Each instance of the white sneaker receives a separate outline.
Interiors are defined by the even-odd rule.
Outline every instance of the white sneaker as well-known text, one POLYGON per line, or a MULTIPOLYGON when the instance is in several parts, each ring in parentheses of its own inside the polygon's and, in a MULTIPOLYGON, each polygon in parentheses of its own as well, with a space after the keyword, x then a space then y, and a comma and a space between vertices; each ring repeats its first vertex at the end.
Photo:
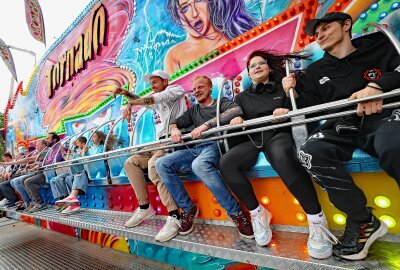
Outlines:
POLYGON ((9 202, 5 197, 4 199, 0 201, 0 207, 5 207, 9 202))
POLYGON ((132 217, 125 223, 125 227, 129 228, 137 226, 145 220, 155 215, 155 211, 150 204, 148 209, 140 209, 140 207, 135 210, 132 217))
POLYGON ((181 221, 179 220, 174 216, 168 216, 168 217, 164 226, 163 227, 155 237, 155 240, 160 242, 164 242, 169 240, 178 235, 181 228, 181 221))
POLYGON ((329 231, 328 225, 326 221, 322 222, 309 222, 309 236, 307 245, 308 249, 309 256, 313 258, 320 259, 325 259, 331 256, 333 252, 333 244, 337 244, 338 242, 337 238, 329 231))
POLYGON ((264 207, 260 207, 262 208, 260 212, 259 212, 255 215, 251 215, 251 220, 254 233, 254 236, 257 244, 261 246, 265 246, 269 244, 272 238, 272 231, 270 227, 270 215, 268 211, 264 207))

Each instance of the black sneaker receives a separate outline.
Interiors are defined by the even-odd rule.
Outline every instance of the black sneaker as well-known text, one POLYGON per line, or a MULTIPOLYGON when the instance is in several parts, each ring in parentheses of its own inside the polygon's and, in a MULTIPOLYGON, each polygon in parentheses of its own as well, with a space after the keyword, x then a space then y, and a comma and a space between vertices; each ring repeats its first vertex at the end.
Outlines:
POLYGON ((344 259, 353 260, 361 260, 367 257, 369 248, 375 240, 380 237, 387 233, 388 229, 385 223, 381 221, 372 214, 372 220, 368 223, 358 224, 347 220, 345 231, 343 236, 340 240, 340 243, 334 246, 333 255, 344 259))

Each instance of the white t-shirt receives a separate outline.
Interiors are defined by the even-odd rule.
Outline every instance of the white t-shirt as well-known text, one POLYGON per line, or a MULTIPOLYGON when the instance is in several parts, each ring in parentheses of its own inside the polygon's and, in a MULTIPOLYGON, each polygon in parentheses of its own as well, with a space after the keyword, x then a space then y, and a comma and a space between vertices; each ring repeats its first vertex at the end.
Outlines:
POLYGON ((159 138, 166 135, 166 130, 167 132, 168 127, 166 127, 168 119, 170 123, 177 118, 183 114, 187 110, 186 106, 185 97, 184 97, 186 93, 182 87, 178 85, 169 85, 166 89, 159 93, 155 93, 152 95, 155 101, 155 104, 147 106, 146 107, 156 110, 156 111, 160 116, 161 121, 159 130, 157 136, 159 138), (177 102, 174 107, 175 100, 177 102), (169 120, 169 116, 171 119, 169 120))

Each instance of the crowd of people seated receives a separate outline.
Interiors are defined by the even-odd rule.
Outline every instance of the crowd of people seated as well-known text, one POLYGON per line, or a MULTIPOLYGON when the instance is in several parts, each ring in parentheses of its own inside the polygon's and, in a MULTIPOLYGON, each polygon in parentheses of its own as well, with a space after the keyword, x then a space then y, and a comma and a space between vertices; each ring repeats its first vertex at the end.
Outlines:
MULTIPOLYGON (((174 152, 163 150, 152 150, 131 156, 124 164, 124 169, 135 193, 139 206, 125 225, 128 229, 139 225, 157 213, 150 204, 144 170, 148 168, 148 177, 156 187, 162 203, 166 206, 169 214, 165 224, 154 239, 161 242, 167 241, 179 234, 186 235, 192 232, 199 209, 189 196, 179 175, 192 172, 197 175, 226 211, 241 237, 252 239, 260 246, 267 246, 271 241, 273 232, 270 227, 271 215, 258 201, 246 173, 256 163, 258 155, 262 152, 306 213, 309 225, 308 252, 312 258, 325 259, 332 255, 351 260, 359 260, 365 258, 372 243, 387 232, 387 226, 373 215, 371 208, 367 207, 366 197, 343 166, 350 160, 355 149, 360 148, 378 159, 383 169, 399 183, 400 179, 400 167, 395 156, 400 149, 400 144, 397 135, 400 130, 400 109, 382 109, 383 100, 378 99, 357 104, 357 115, 329 120, 313 132, 302 146, 297 151, 290 129, 274 129, 238 137, 229 141, 231 148, 221 156, 216 140, 177 147, 174 152), (317 197, 310 175, 327 193, 332 204, 347 215, 347 223, 343 236, 337 239, 329 230, 327 221, 317 197), (246 207, 241 208, 239 201, 246 207)), ((390 91, 400 86, 400 58, 392 44, 378 32, 351 40, 352 18, 346 13, 334 12, 308 22, 305 29, 308 35, 314 36, 325 53, 322 59, 312 64, 300 75, 285 75, 284 59, 301 57, 295 54, 278 54, 271 51, 257 50, 250 53, 247 60, 247 70, 252 83, 249 88, 236 96, 234 102, 222 97, 219 105, 221 114, 217 116, 217 100, 210 97, 213 85, 211 78, 201 75, 192 77, 192 88, 197 104, 187 110, 184 97, 185 91, 181 86, 169 84, 170 75, 159 69, 143 77, 144 81, 149 82, 153 91, 152 95, 141 98, 118 87, 114 93, 124 95, 130 100, 122 115, 130 121, 132 105, 153 108, 161 117, 161 127, 157 135, 158 141, 169 135, 172 143, 182 143, 182 130, 189 129, 192 140, 207 138, 202 133, 217 126, 217 117, 222 125, 238 125, 247 120, 270 115, 285 115, 291 110, 290 89, 294 89, 294 95, 299 108, 347 98, 356 99, 390 91)), ((111 135, 106 144, 105 132, 97 131, 92 134, 90 148, 86 136, 77 137, 70 148, 51 147, 60 142, 59 136, 51 132, 45 140, 37 142, 36 149, 20 158, 15 159, 8 153, 4 153, 0 171, 0 187, 1 207, 14 208, 30 213, 41 210, 45 206, 39 192, 39 186, 45 183, 45 174, 39 168, 50 163, 97 154, 112 149, 114 141, 111 135), (21 195, 20 201, 14 190, 21 195)), ((78 196, 86 193, 88 186, 88 176, 82 166, 56 176, 49 180, 52 192, 61 213, 68 214, 77 212, 80 208, 78 196)))

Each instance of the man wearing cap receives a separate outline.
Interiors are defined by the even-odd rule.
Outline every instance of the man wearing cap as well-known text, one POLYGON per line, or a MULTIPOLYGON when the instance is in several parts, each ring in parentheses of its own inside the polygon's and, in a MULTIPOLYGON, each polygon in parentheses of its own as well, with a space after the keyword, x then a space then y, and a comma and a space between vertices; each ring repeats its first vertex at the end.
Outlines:
MULTIPOLYGON (((136 154, 127 159, 124 165, 124 169, 133 188, 139 203, 139 208, 134 211, 133 215, 125 224, 126 227, 133 227, 138 225, 155 214, 155 210, 149 205, 147 185, 143 170, 148 169, 148 177, 156 186, 162 203, 166 206, 169 213, 166 224, 156 236, 156 240, 162 242, 169 240, 178 234, 180 229, 180 216, 177 206, 163 183, 157 173, 155 167, 155 161, 164 155, 164 150, 159 150, 136 154)), ((157 135, 159 140, 167 135, 167 125, 168 119, 174 120, 186 111, 185 92, 181 86, 177 85, 169 85, 170 76, 165 72, 161 70, 155 70, 150 74, 146 74, 143 78, 144 82, 149 82, 154 93, 152 95, 140 98, 120 88, 115 89, 115 93, 127 96, 130 100, 124 112, 125 118, 130 119, 132 105, 140 105, 153 109, 160 115, 161 121, 161 127, 157 135)))
MULTIPOLYGON (((347 214, 347 223, 345 231, 340 243, 334 246, 333 255, 343 258, 353 260, 360 260, 367 256, 370 245, 379 237, 387 233, 387 226, 371 213, 371 209, 366 207, 367 202, 365 194, 354 182, 350 174, 345 170, 344 163, 352 159, 352 155, 356 148, 360 148, 378 159, 382 168, 400 184, 400 166, 397 155, 400 150, 400 142, 398 138, 400 131, 400 109, 382 109, 382 99, 377 99, 369 102, 365 102, 357 104, 357 114, 345 117, 328 120, 313 133, 299 151, 298 156, 303 165, 309 172, 320 186, 326 190, 332 204, 340 210, 347 214)), ((364 36, 351 40, 352 17, 345 13, 335 12, 328 13, 320 19, 310 20, 307 24, 305 30, 308 35, 315 36, 317 42, 325 52, 323 58, 315 62, 308 67, 304 77, 296 88, 295 95, 299 107, 305 107, 343 99, 355 99, 380 94, 400 87, 400 58, 394 47, 382 33, 376 33, 364 36)), ((283 86, 287 94, 289 89, 295 87, 296 83, 293 76, 289 76, 283 79, 283 86)), ((333 108, 327 114, 349 109, 337 109, 333 108)))

